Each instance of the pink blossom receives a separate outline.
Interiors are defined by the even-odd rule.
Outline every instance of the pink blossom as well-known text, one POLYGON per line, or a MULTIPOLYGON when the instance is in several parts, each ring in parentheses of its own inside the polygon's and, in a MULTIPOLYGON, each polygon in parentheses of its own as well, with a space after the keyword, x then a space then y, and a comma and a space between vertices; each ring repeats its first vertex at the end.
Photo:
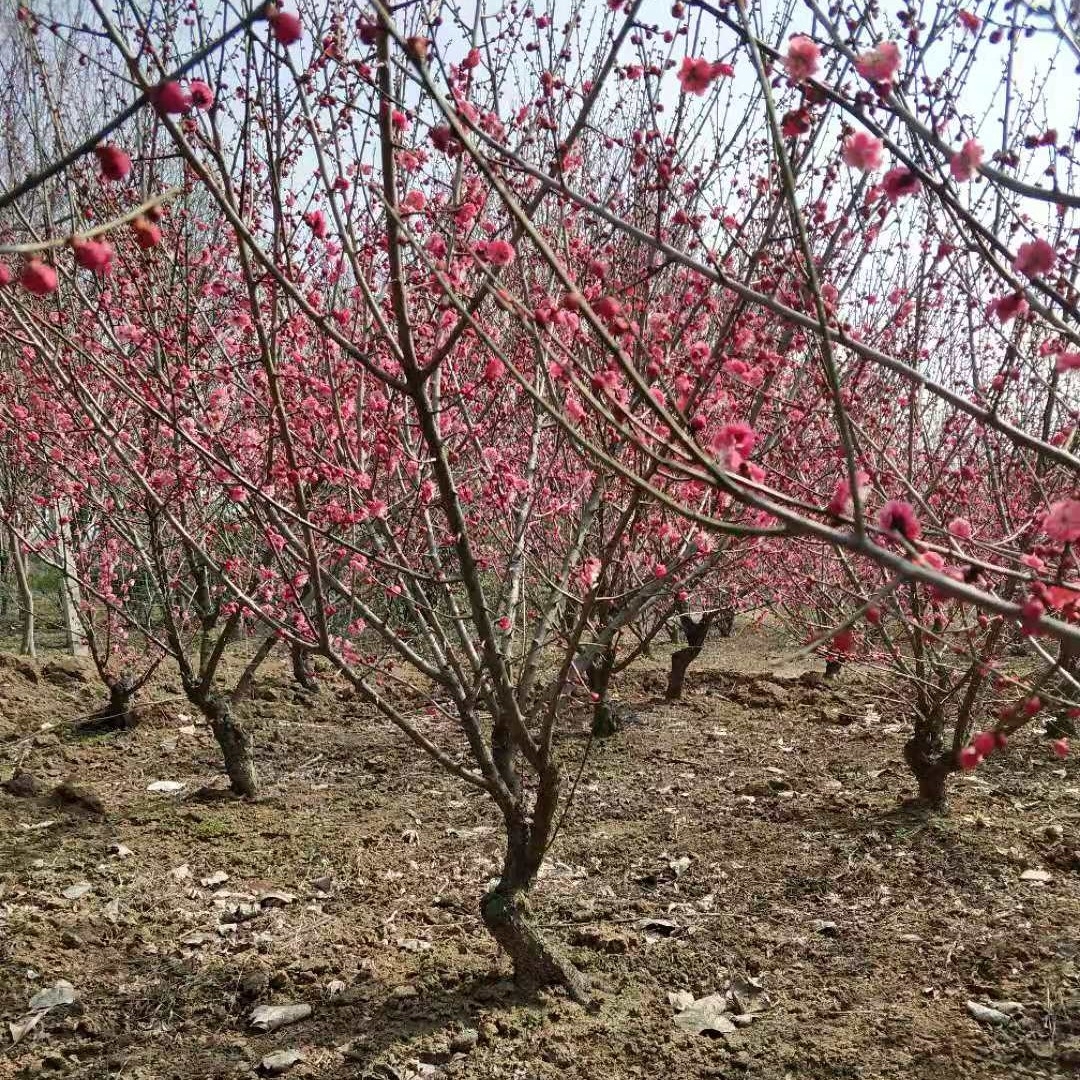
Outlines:
POLYGON ((863 131, 857 131, 847 137, 843 142, 842 157, 844 161, 848 166, 864 171, 873 171, 880 167, 882 160, 882 153, 883 145, 881 140, 863 131))
POLYGON ((950 172, 954 179, 960 182, 970 181, 978 170, 984 156, 984 151, 981 145, 974 139, 968 139, 957 153, 953 155, 950 161, 950 172))
POLYGON ((156 108, 163 114, 184 114, 192 107, 192 98, 190 92, 175 81, 165 81, 157 86, 150 92, 150 96, 156 108))
POLYGON ((921 528, 914 510, 911 505, 903 501, 895 500, 889 500, 880 512, 878 521, 880 526, 884 531, 897 533, 913 543, 921 534, 921 528))
POLYGON ((504 374, 506 369, 504 363, 497 357, 491 357, 487 362, 484 369, 483 374, 484 381, 488 383, 494 383, 500 380, 504 374))
POLYGON ((728 74, 728 65, 715 64, 703 58, 695 58, 685 57, 677 76, 683 92, 704 95, 716 77, 721 74, 728 74))
POLYGON ((1001 324, 1005 324, 1014 318, 1025 315, 1029 309, 1026 299, 1021 292, 994 299, 988 306, 988 314, 995 316, 1001 324))
POLYGON ((1039 277, 1051 272, 1056 264, 1056 254, 1053 247, 1045 240, 1040 238, 1020 245, 1013 263, 1014 270, 1031 278, 1039 277))
POLYGON ((113 181, 123 180, 131 170, 132 164, 131 158, 126 152, 112 144, 105 144, 95 148, 95 153, 101 167, 102 175, 107 179, 113 181))
POLYGON ((271 30, 277 41, 286 47, 300 40, 302 33, 302 25, 300 19, 295 13, 278 10, 273 4, 268 10, 271 30))
POLYGON ((327 234, 327 224, 325 216, 322 211, 316 210, 304 214, 304 220, 315 237, 319 239, 325 238, 327 234))
POLYGON ((515 251, 512 245, 504 240, 494 240, 487 243, 486 254, 487 258, 494 266, 501 267, 507 266, 515 259, 515 251))
POLYGON ((1042 523, 1043 532, 1054 540, 1060 542, 1073 542, 1080 538, 1080 500, 1070 498, 1058 501, 1052 504, 1042 523))
POLYGON ((599 559, 594 557, 589 557, 583 562, 580 572, 580 580, 582 585, 586 588, 592 588, 598 580, 601 568, 601 563, 599 559))
POLYGON ((960 517, 956 517, 950 521, 947 527, 949 534, 958 539, 965 540, 971 539, 972 535, 972 527, 970 523, 966 518, 960 517))
POLYGON ((970 745, 963 748, 959 753, 959 764, 961 769, 965 771, 970 771, 977 767, 983 760, 977 749, 970 745))
MULTIPOLYGON (((828 512, 838 517, 848 516, 853 511, 853 496, 849 478, 843 477, 836 482, 832 497, 827 508, 828 512)), ((857 484, 857 491, 861 502, 864 501, 868 492, 870 479, 869 474, 864 471, 859 471, 856 478, 857 484)))
POLYGON ((812 78, 819 70, 821 55, 820 47, 811 39, 805 36, 797 35, 790 40, 784 64, 790 78, 797 82, 812 78))
POLYGON ((197 109, 209 109, 214 101, 214 93, 210 86, 203 80, 194 79, 190 81, 188 85, 192 106, 197 109))
POLYGON ((1075 352, 1061 351, 1057 353, 1055 367, 1058 372, 1074 370, 1080 367, 1080 352, 1075 352))
POLYGON ((714 435, 710 444, 712 449, 722 460, 728 470, 737 470, 752 450, 756 439, 756 432, 748 424, 736 422, 724 425, 714 435))
POLYGON ((856 57, 855 64, 856 69, 861 76, 871 82, 878 83, 891 83, 899 68, 901 60, 899 49, 895 42, 887 41, 881 43, 874 48, 856 57))
POLYGON ((977 34, 982 24, 981 18, 974 14, 964 10, 960 10, 957 15, 958 20, 968 33, 977 34))
POLYGON ((901 166, 888 171, 883 178, 882 186, 888 200, 894 204, 902 198, 915 194, 921 189, 921 182, 918 176, 905 167, 901 166))
POLYGON ((58 278, 56 272, 52 267, 36 258, 31 258, 24 264, 20 277, 20 284, 29 292, 35 295, 44 296, 56 290, 58 283, 58 278))
POLYGON ((114 255, 113 249, 107 242, 75 238, 72 242, 72 246, 75 260, 78 265, 99 274, 109 273, 114 255))

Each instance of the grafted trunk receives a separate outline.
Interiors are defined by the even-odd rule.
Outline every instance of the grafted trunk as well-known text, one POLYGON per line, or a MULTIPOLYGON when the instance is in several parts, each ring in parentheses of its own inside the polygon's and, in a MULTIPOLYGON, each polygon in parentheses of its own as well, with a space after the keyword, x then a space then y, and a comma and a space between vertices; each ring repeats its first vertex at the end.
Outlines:
POLYGON ((666 696, 669 700, 678 700, 682 695, 687 671, 690 665, 701 653, 713 619, 712 615, 704 615, 698 620, 694 620, 685 614, 680 617, 680 623, 688 644, 683 648, 672 653, 669 677, 666 696))
POLYGON ((716 627, 720 637, 725 638, 730 638, 733 632, 736 612, 733 607, 723 606, 716 613, 716 627))
POLYGON ((318 685, 315 679, 313 668, 310 661, 310 652, 301 646, 293 644, 291 648, 291 660, 294 680, 305 690, 314 693, 318 693, 318 685))
POLYGON ((904 757, 916 780, 919 793, 915 804, 934 813, 944 813, 947 809, 946 786, 949 775, 955 770, 952 757, 943 750, 938 736, 916 734, 905 744, 904 757))
POLYGON ((249 734, 235 717, 227 705, 219 701, 215 701, 202 708, 222 752, 226 770, 231 782, 232 789, 236 794, 247 797, 254 797, 258 792, 258 781, 252 753, 252 742, 249 734))
POLYGON ((109 702, 78 726, 80 733, 89 735, 129 729, 136 726, 136 715, 132 710, 133 690, 126 681, 120 681, 109 684, 109 702))
POLYGON ((480 913, 485 926, 512 961, 516 985, 529 992, 548 986, 562 986, 574 1000, 584 1004, 590 999, 588 981, 559 946, 548 940, 531 921, 528 894, 539 868, 539 861, 532 856, 527 827, 511 826, 508 832, 508 842, 502 877, 496 886, 484 895, 480 904, 480 913))

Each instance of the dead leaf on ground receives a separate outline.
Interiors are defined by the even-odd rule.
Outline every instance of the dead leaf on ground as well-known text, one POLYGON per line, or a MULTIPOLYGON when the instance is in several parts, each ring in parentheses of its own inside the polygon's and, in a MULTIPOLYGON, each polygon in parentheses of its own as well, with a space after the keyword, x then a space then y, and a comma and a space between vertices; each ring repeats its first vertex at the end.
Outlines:
POLYGON ((677 1013, 674 1018, 675 1025, 681 1029, 695 1034, 722 1035, 732 1034, 738 1029, 727 1013, 727 1005, 728 999, 726 994, 714 994, 695 1000, 677 1013))

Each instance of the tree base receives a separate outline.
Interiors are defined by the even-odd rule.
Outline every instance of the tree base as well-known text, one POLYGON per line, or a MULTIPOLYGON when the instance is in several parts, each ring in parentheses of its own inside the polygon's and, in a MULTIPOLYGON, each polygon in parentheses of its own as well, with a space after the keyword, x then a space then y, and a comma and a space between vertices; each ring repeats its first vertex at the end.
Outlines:
POLYGON ((319 689, 314 672, 309 660, 309 655, 306 650, 293 645, 291 652, 291 658, 294 681, 305 691, 311 693, 318 693, 319 689))
POLYGON ((601 738, 611 737, 617 733, 619 725, 615 711, 610 704, 603 702, 597 704, 594 708, 591 732, 594 737, 601 738))
POLYGON ((589 1004, 591 997, 588 981, 559 947, 546 940, 528 919, 529 907, 524 892, 509 891, 496 887, 482 898, 480 908, 483 923, 512 961, 515 982, 520 989, 530 993, 545 987, 562 987, 573 1000, 583 1005, 589 1004))
POLYGON ((211 728, 222 752, 225 766, 233 790, 236 794, 247 797, 255 797, 258 793, 258 783, 252 755, 250 736, 230 714, 211 719, 211 728))
POLYGON ((925 795, 921 794, 909 797, 903 801, 902 806, 906 811, 925 816, 943 816, 948 814, 948 803, 943 791, 938 795, 925 795))
POLYGON ((113 696, 108 703, 76 727, 77 735, 90 736, 132 729, 137 725, 137 716, 131 707, 131 698, 127 696, 113 696))
POLYGON ((954 769, 950 757, 941 750, 936 740, 928 746, 926 741, 913 736, 904 746, 904 757, 918 785, 918 796, 910 802, 912 806, 918 805, 928 812, 938 814, 947 813, 946 784, 954 769))

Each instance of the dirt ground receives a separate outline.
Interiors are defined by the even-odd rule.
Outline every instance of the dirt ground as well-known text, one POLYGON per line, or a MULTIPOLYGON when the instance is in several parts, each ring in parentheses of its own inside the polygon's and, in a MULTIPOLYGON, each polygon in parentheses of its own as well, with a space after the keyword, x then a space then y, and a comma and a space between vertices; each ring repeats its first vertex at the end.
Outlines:
MULTIPOLYGON (((597 1009, 580 1008, 558 993, 521 998, 477 916, 477 902, 502 853, 496 817, 486 799, 459 786, 329 683, 315 700, 291 688, 284 667, 271 669, 245 711, 256 738, 266 795, 253 804, 200 797, 201 786, 222 783, 214 741, 181 700, 155 705, 135 731, 79 740, 69 721, 100 704, 98 688, 41 662, 22 671, 9 656, 0 670, 0 781, 17 765, 39 779, 39 795, 0 794, 0 1078, 49 1075, 147 1080, 254 1076, 263 1056, 290 1048, 303 1054, 289 1078, 723 1078, 986 1078, 1067 1076, 1080 1072, 1080 782, 1075 761, 1058 762, 1035 731, 955 785, 949 817, 925 820, 900 808, 911 786, 901 761, 903 717, 881 714, 853 672, 836 692, 753 676, 775 667, 772 642, 745 633, 713 645, 690 672, 686 700, 666 704, 656 663, 628 673, 619 689, 637 713, 613 739, 592 745, 535 901, 536 913, 602 991, 597 1009), (729 1035, 692 1034, 675 1025, 670 993, 720 994, 733 980, 754 1002, 729 1035), (31 997, 59 980, 71 983, 77 1001, 51 1009, 14 1045, 31 997), (310 1004, 311 1016, 266 1035, 250 1029, 254 1005, 310 1004), (67 776, 102 800, 104 816, 49 796, 67 776), (1000 1026, 973 1020, 967 1002, 1000 1005, 1012 1018, 1000 1026), (147 791, 160 779, 184 784, 178 794, 147 791)), ((570 714, 562 737, 569 784, 587 744, 585 716, 570 714)), ((159 679, 154 698, 177 691, 159 679)))

